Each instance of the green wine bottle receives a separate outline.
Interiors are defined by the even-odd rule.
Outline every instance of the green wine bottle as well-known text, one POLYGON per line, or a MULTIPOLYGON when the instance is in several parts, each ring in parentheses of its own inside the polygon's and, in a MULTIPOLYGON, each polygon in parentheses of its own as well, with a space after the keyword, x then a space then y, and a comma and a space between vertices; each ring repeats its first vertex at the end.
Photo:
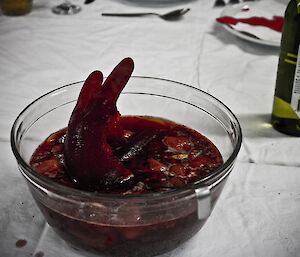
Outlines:
POLYGON ((291 0, 288 5, 285 12, 284 23, 281 41, 281 49, 279 59, 276 83, 275 92, 271 122, 275 129, 286 134, 296 136, 300 136, 300 53, 299 49, 300 43, 300 0, 291 0))

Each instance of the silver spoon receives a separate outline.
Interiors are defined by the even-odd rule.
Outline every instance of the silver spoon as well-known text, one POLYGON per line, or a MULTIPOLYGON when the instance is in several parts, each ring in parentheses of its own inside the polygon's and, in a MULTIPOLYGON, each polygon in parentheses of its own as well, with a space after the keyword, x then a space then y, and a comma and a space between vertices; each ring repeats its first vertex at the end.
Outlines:
POLYGON ((155 15, 165 20, 176 20, 180 18, 191 9, 187 8, 183 8, 181 9, 174 10, 172 11, 164 14, 160 14, 152 12, 134 13, 102 13, 102 16, 108 16, 125 17, 138 17, 142 16, 155 15))

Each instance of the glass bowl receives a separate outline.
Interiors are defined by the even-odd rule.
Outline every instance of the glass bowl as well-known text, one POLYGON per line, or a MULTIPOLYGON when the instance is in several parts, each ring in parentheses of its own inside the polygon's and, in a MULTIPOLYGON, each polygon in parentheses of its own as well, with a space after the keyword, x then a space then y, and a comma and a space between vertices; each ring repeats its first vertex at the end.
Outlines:
POLYGON ((224 160, 224 164, 205 178, 184 188, 161 193, 151 193, 139 195, 129 195, 125 196, 87 192, 67 187, 56 183, 36 173, 29 165, 30 158, 37 146, 52 133, 66 126, 84 82, 78 82, 58 88, 38 98, 23 110, 14 123, 11 133, 11 146, 17 161, 19 169, 27 182, 30 191, 32 195, 48 223, 62 238, 76 248, 114 256, 153 256, 172 250, 190 238, 199 231, 209 216, 215 204, 232 169, 241 145, 242 138, 240 126, 234 114, 222 103, 212 96, 191 86, 169 80, 136 76, 130 78, 117 103, 119 112, 124 115, 139 115, 156 116, 168 119, 187 126, 196 130, 211 140, 220 151, 224 160))

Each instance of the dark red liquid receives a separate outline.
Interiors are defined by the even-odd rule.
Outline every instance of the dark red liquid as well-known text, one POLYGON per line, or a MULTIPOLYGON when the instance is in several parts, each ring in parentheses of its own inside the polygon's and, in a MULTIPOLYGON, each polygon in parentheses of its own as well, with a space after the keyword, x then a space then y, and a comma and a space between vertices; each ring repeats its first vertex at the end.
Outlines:
MULTIPOLYGON (((134 175, 134 179, 127 187, 97 188, 97 191, 124 195, 131 194, 145 194, 151 192, 159 192, 182 187, 209 175, 223 163, 221 155, 216 147, 206 137, 191 129, 173 122, 158 118, 148 117, 122 116, 120 121, 124 130, 123 136, 117 140, 109 142, 115 154, 134 175), (131 150, 137 146, 141 146, 133 155, 131 150)), ((96 221, 87 221, 83 218, 77 218, 71 214, 77 211, 71 206, 66 206, 58 211, 36 199, 48 222, 60 236, 74 246, 112 256, 128 256, 132 257, 153 256, 173 249, 194 235, 203 225, 206 220, 199 220, 197 210, 197 198, 183 200, 173 211, 169 209, 158 211, 159 215, 141 211, 139 221, 130 225, 126 223, 135 212, 139 213, 139 207, 133 206, 123 218, 126 221, 119 224, 111 224, 104 213, 98 217, 96 221)), ((63 147, 66 128, 52 134, 37 148, 32 157, 30 164, 37 172, 56 182, 70 187, 81 188, 81 185, 71 179, 65 166, 63 147)), ((214 205, 222 187, 221 185, 218 191, 212 193, 212 202, 214 205)))
POLYGON ((182 187, 188 184, 199 180, 205 177, 222 165, 223 161, 221 155, 216 147, 205 137, 199 133, 182 125, 177 124, 160 118, 146 117, 122 116, 120 122, 123 129, 123 136, 110 141, 109 143, 113 150, 115 156, 122 160, 124 166, 134 174, 134 179, 124 187, 116 185, 106 187, 102 185, 97 188, 89 188, 88 186, 77 183, 69 177, 65 164, 63 148, 65 133, 65 128, 49 136, 37 149, 33 155, 30 164, 37 172, 53 180, 68 186, 89 191, 108 192, 112 193, 127 194, 163 191, 182 187))
MULTIPOLYGON (((206 220, 199 220, 196 209, 187 210, 183 215, 173 219, 165 220, 161 220, 158 216, 156 222, 149 224, 123 225, 114 225, 89 222, 65 215, 61 213, 40 205, 40 208, 51 226, 61 237, 72 245, 75 249, 83 249, 88 251, 101 253, 107 256, 129 257, 152 256, 172 250, 196 234, 203 225, 206 220)), ((195 201, 194 206, 197 206, 195 201)))
POLYGON ((16 247, 20 248, 24 247, 27 243, 27 241, 23 239, 19 239, 16 243, 16 247))

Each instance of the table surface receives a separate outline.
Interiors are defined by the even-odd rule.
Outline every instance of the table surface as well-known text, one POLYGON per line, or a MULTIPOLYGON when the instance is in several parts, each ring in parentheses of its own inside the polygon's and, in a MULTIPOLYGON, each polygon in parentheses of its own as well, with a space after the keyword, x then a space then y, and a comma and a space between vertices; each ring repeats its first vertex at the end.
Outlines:
MULTIPOLYGON (((202 230, 184 245, 173 251, 161 256, 166 257, 242 257, 291 257, 300 256, 300 162, 299 154, 300 139, 284 135, 274 130, 269 123, 272 106, 279 51, 278 47, 266 46, 241 39, 230 33, 214 21, 224 8, 213 8, 213 0, 170 1, 166 0, 158 4, 154 1, 106 0, 99 0, 85 6, 81 0, 73 1, 83 6, 81 13, 71 16, 58 16, 51 13, 51 7, 61 1, 34 0, 33 9, 29 15, 18 17, 8 17, 0 14, 0 143, 1 147, 0 162, 0 256, 93 256, 88 254, 83 255, 72 249, 49 228, 31 197, 25 182, 18 170, 10 145, 10 130, 13 122, 22 109, 39 96, 59 86, 82 80, 93 70, 100 70, 107 75, 117 62, 130 55, 135 61, 134 75, 142 75, 169 79, 192 85, 212 94, 221 100, 235 113, 241 124, 244 138, 236 164, 213 212, 202 230), (188 7, 192 9, 181 21, 167 22, 156 17, 134 18, 117 18, 101 16, 101 12, 132 11, 156 11, 161 13, 180 7, 188 7), (21 239, 26 240, 27 244, 22 247, 17 247, 16 242, 21 239)), ((284 6, 277 14, 283 14, 286 0, 263 0, 271 6, 284 6)))

